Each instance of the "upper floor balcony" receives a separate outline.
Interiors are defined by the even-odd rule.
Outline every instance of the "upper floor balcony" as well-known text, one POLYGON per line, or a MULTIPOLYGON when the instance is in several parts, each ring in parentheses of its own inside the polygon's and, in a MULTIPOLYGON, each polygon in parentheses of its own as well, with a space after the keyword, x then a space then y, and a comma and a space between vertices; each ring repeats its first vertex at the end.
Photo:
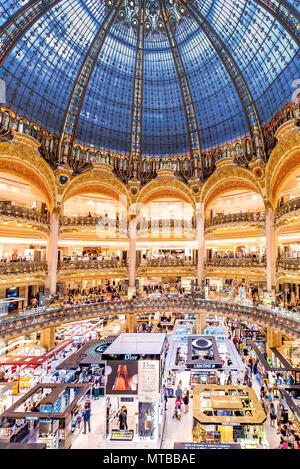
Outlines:
POLYGON ((40 226, 48 230, 49 228, 49 219, 48 214, 43 214, 36 210, 25 207, 18 206, 13 204, 9 201, 0 201, 0 216, 3 222, 13 219, 16 219, 25 223, 27 223, 28 228, 32 225, 40 226))
POLYGON ((41 272, 47 272, 48 268, 47 262, 40 262, 20 261, 15 262, 0 262, 0 276, 10 275, 15 274, 27 274, 41 272))
MULTIPOLYGON (((93 216, 60 216, 60 232, 72 232, 89 231, 96 232, 100 238, 112 238, 113 235, 116 238, 128 238, 129 222, 126 218, 111 218, 100 216, 93 216)), ((137 238, 170 238, 195 238, 195 233, 196 223, 194 217, 187 219, 150 219, 137 217, 136 232, 137 230, 137 238)))
POLYGON ((260 226, 264 226, 265 222, 265 211, 259 212, 244 212, 229 214, 221 214, 217 215, 211 219, 205 219, 205 231, 211 231, 215 228, 222 225, 251 224, 255 224, 260 226))
POLYGON ((216 314, 249 322, 274 329, 292 338, 300 339, 300 315, 286 311, 281 311, 263 306, 248 306, 235 303, 228 303, 222 301, 180 298, 151 300, 147 299, 137 298, 133 300, 127 300, 119 302, 110 302, 69 306, 58 305, 50 309, 43 308, 25 312, 20 312, 13 317, 7 316, 0 320, 0 337, 5 340, 48 327, 57 326, 64 322, 70 322, 104 316, 110 316, 129 314, 137 314, 150 315, 158 311, 176 314, 186 313, 203 315, 205 319, 208 313, 216 314))
POLYGON ((205 264, 206 267, 214 267, 218 268, 222 267, 229 268, 241 268, 254 267, 265 268, 266 264, 265 259, 261 258, 253 257, 246 257, 230 258, 224 257, 222 258, 206 259, 205 264))
POLYGON ((300 214, 300 197, 296 197, 298 198, 293 199, 277 208, 275 214, 276 223, 282 221, 297 212, 300 214))
POLYGON ((106 260, 99 260, 90 259, 86 260, 63 260, 58 262, 58 270, 62 271, 71 270, 94 270, 118 268, 126 267, 126 263, 123 261, 118 259, 106 260))
POLYGON ((300 258, 279 258, 278 257, 276 265, 278 271, 279 269, 283 270, 287 270, 296 271, 300 272, 300 258))
POLYGON ((196 262, 192 259, 188 258, 189 259, 183 258, 157 258, 155 259, 143 259, 140 265, 142 267, 191 267, 196 266, 196 262))

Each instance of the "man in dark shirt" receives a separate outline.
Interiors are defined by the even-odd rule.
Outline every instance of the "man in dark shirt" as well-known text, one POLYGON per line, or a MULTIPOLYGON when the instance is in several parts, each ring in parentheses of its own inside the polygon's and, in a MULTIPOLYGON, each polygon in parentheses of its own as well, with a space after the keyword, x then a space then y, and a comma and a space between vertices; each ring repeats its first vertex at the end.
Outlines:
POLYGON ((86 426, 88 422, 88 428, 89 432, 91 431, 90 422, 90 418, 91 412, 89 408, 87 407, 86 406, 83 412, 84 425, 84 429, 83 434, 86 434, 86 426))

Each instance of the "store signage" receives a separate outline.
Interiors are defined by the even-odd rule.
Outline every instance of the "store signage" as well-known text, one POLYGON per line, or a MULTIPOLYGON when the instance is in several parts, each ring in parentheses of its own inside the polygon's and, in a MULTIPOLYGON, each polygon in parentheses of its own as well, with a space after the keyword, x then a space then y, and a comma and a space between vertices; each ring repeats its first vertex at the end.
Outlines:
POLYGON ((218 423, 218 425, 227 426, 240 426, 240 423, 236 423, 228 422, 225 423, 225 422, 221 423, 218 423))
POLYGON ((151 360, 139 361, 139 372, 138 370, 139 378, 139 394, 144 396, 150 395, 150 396, 154 393, 159 393, 159 361, 151 360))
POLYGON ((155 355, 137 354, 111 354, 103 353, 102 357, 104 361, 105 360, 124 360, 129 361, 148 360, 160 360, 160 355, 156 354, 155 355))
POLYGON ((230 450, 235 449, 241 449, 241 447, 239 443, 174 443, 174 449, 195 450, 201 450, 206 449, 210 450, 226 449, 230 450))
POLYGON ((0 428, 0 439, 9 439, 11 435, 11 428, 0 428))
POLYGON ((187 366, 188 368, 199 369, 213 369, 222 368, 222 364, 214 363, 209 364, 205 363, 197 363, 195 364, 188 364, 187 366))
POLYGON ((127 354, 124 356, 124 360, 138 360, 138 356, 136 355, 131 355, 127 354))
POLYGON ((213 336, 203 335, 195 336, 191 334, 188 338, 188 346, 186 366, 187 368, 200 369, 213 369, 222 368, 222 361, 218 351, 217 343, 213 336))

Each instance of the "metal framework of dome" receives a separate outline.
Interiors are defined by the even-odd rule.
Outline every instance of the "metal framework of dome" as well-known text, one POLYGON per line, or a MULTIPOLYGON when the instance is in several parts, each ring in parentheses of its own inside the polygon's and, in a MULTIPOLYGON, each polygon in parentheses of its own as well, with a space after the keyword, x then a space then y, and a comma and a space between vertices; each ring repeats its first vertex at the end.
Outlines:
POLYGON ((293 0, 17 0, 2 0, 0 8, 0 77, 5 80, 7 88, 7 104, 19 114, 60 136, 61 147, 67 155, 75 142, 128 156, 131 158, 168 156, 189 154, 197 162, 203 151, 250 134, 257 155, 263 157, 263 127, 290 98, 294 90, 291 85, 299 75, 299 0, 293 0))

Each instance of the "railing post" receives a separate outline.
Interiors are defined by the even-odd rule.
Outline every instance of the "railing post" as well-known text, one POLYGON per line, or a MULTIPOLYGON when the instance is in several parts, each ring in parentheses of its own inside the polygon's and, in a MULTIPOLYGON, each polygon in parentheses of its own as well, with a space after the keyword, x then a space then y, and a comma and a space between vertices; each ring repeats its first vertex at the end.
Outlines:
POLYGON ((276 234, 276 230, 274 222, 274 210, 269 203, 266 210, 266 254, 267 276, 267 290, 271 296, 272 306, 275 306, 275 286, 276 280, 275 276, 276 268, 276 251, 277 245, 276 234))
POLYGON ((50 295, 56 295, 57 279, 57 273, 58 251, 58 243, 59 223, 60 207, 55 207, 52 212, 50 218, 50 228, 48 246, 47 253, 48 269, 47 288, 49 288, 50 295))
POLYGON ((205 278, 204 273, 204 262, 205 254, 204 231, 204 203, 197 203, 196 212, 196 224, 197 246, 198 257, 197 264, 197 277, 198 287, 201 288, 203 287, 205 278))

